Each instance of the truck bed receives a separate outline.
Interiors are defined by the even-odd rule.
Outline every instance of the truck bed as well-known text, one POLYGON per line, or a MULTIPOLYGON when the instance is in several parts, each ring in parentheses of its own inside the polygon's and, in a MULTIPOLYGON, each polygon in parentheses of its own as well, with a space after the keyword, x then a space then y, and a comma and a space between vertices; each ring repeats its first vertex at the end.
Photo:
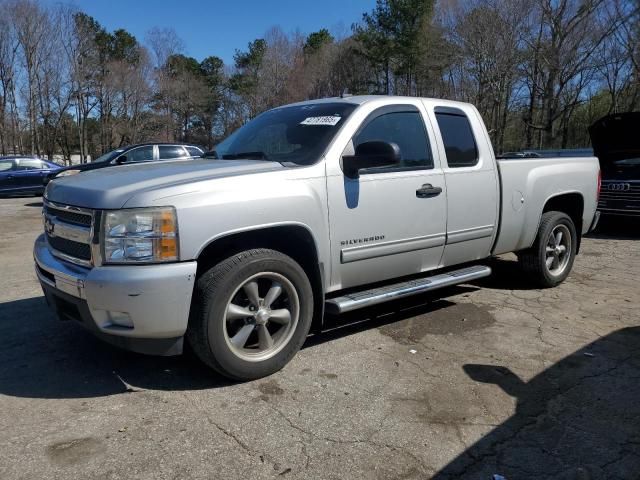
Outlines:
POLYGON ((501 188, 500 227, 492 253, 498 254, 525 249, 531 246, 535 238, 543 207, 552 198, 564 195, 571 195, 582 212, 580 225, 575 225, 582 233, 586 233, 595 214, 597 199, 599 163, 597 157, 542 157, 530 158, 497 159, 501 188))

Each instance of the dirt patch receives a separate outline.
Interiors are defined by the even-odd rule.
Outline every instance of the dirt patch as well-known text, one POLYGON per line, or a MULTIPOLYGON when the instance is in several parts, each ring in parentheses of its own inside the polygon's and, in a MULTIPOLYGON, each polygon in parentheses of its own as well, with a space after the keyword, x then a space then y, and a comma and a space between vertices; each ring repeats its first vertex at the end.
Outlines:
POLYGON ((284 391, 279 385, 276 380, 271 379, 267 381, 263 382, 258 385, 258 390, 264 395, 283 395, 284 391))
POLYGON ((98 455, 104 450, 104 446, 100 440, 90 437, 78 438, 55 443, 47 446, 47 455, 53 462, 62 465, 72 465, 84 462, 98 455))
POLYGON ((454 335, 485 328, 495 323, 495 319, 488 309, 469 303, 460 303, 398 322, 383 326, 378 330, 383 334, 390 337, 399 343, 408 344, 415 344, 427 335, 454 335))

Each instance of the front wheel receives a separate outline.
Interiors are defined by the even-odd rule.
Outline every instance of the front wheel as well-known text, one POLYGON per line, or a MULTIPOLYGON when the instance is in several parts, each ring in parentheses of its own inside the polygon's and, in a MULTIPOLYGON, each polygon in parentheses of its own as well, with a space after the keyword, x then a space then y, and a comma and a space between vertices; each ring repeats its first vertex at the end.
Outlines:
POLYGON ((281 369, 300 349, 305 340, 310 328, 313 310, 313 294, 309 280, 303 269, 291 258, 279 252, 265 249, 257 249, 239 253, 221 262, 202 275, 197 282, 187 338, 196 355, 205 363, 220 373, 235 380, 249 380, 264 377, 281 369))
POLYGON ((564 281, 570 273, 575 257, 577 249, 577 236, 575 226, 571 218, 562 212, 550 211, 543 214, 536 239, 531 248, 519 254, 519 260, 526 273, 540 286, 544 288, 553 287, 564 281))

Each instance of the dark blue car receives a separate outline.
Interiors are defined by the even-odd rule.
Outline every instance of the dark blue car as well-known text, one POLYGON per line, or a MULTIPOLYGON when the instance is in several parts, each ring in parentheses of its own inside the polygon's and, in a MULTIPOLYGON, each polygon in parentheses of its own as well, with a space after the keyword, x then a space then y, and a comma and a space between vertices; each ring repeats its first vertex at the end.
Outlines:
POLYGON ((45 180, 49 174, 60 169, 62 167, 52 162, 37 158, 25 156, 14 156, 10 157, 0 157, 0 196, 28 194, 41 195, 44 190, 45 180))

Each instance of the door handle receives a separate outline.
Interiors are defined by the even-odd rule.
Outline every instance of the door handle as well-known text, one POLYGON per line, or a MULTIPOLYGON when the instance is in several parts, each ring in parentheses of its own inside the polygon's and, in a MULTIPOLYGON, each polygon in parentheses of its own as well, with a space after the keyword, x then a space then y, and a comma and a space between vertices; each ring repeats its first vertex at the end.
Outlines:
POLYGON ((442 192, 442 187, 435 187, 430 184, 424 184, 420 188, 416 190, 416 198, 429 198, 434 197, 438 195, 442 192))

